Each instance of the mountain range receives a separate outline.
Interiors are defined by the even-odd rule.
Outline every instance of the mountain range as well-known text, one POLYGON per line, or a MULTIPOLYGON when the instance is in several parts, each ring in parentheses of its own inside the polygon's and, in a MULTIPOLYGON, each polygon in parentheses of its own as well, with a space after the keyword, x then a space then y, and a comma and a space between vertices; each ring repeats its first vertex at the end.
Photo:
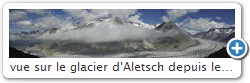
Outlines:
POLYGON ((204 39, 217 41, 227 43, 230 39, 235 37, 235 27, 231 27, 227 28, 215 28, 208 30, 210 31, 198 33, 192 36, 199 38, 204 39))
POLYGON ((160 23, 155 25, 151 25, 143 22, 141 21, 125 21, 118 17, 114 17, 116 18, 100 18, 96 20, 88 22, 89 23, 80 23, 76 24, 76 27, 74 28, 65 29, 55 28, 50 28, 39 30, 23 31, 19 33, 10 34, 10 40, 13 36, 13 38, 33 38, 46 34, 51 34, 61 32, 65 32, 67 31, 80 29, 85 28, 90 28, 96 25, 102 24, 105 23, 111 23, 119 25, 123 25, 128 24, 133 26, 146 28, 149 29, 153 29, 160 25, 160 23))
MULTIPOLYGON (((48 56, 52 56, 64 54, 72 54, 70 55, 76 54, 81 55, 88 54, 93 55, 112 54, 127 53, 143 51, 178 51, 183 50, 191 46, 198 44, 198 42, 192 39, 190 35, 189 34, 178 27, 172 22, 165 22, 161 23, 158 27, 154 28, 151 27, 155 27, 144 23, 140 23, 126 22, 117 17, 113 19, 114 23, 117 25, 121 25, 130 24, 136 26, 144 26, 148 28, 149 29, 155 29, 152 31, 163 33, 161 34, 173 35, 171 36, 165 36, 153 38, 125 40, 116 41, 104 42, 86 42, 67 40, 38 40, 34 38, 27 38, 15 40, 10 40, 10 46, 14 47, 25 52, 26 53, 32 54, 41 57, 48 56)), ((51 28, 53 29, 48 29, 41 32, 37 31, 33 31, 29 33, 21 33, 23 37, 28 37, 24 35, 37 34, 41 35, 46 34, 52 34, 60 32, 62 32, 57 29, 51 28)), ((100 20, 102 21, 98 21, 90 23, 84 25, 84 27, 72 29, 73 30, 79 29, 90 28, 96 24, 98 23, 105 22, 109 22, 113 20, 100 20)))
MULTIPOLYGON (((40 57, 46 57, 50 56, 51 57, 59 55, 86 55, 90 57, 99 57, 103 55, 120 54, 124 53, 128 53, 148 51, 152 52, 155 51, 163 51, 175 52, 182 51, 190 47, 195 46, 201 44, 192 37, 222 42, 226 42, 230 39, 234 37, 234 27, 228 28, 218 28, 210 29, 209 31, 205 32, 198 33, 192 36, 187 32, 178 27, 174 22, 164 22, 160 24, 152 25, 139 21, 135 22, 129 21, 125 21, 118 17, 112 18, 114 19, 109 19, 101 18, 91 22, 82 24, 80 22, 75 28, 67 29, 63 29, 53 28, 41 30, 33 30, 29 32, 22 31, 24 32, 14 34, 10 34, 10 46, 16 48, 24 53, 34 55, 40 57), (87 42, 72 40, 42 40, 37 38, 44 35, 52 35, 60 33, 68 33, 66 32, 81 30, 86 29, 90 29, 98 25, 102 25, 103 24, 112 24, 112 26, 126 26, 131 25, 137 28, 145 28, 152 32, 163 34, 163 36, 151 37, 146 38, 142 39, 125 39, 117 41, 99 42, 87 42)), ((114 27, 117 28, 127 28, 125 27, 114 27)), ((112 34, 111 32, 106 34, 112 34)))

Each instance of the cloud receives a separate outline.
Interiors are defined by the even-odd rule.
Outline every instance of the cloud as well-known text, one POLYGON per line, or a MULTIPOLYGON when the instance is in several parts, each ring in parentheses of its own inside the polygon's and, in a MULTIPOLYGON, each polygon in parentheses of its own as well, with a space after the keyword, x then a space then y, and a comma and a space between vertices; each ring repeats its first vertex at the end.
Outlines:
POLYGON ((168 22, 171 21, 167 16, 163 16, 162 19, 164 22, 168 22))
POLYGON ((21 20, 23 21, 18 21, 15 23, 18 27, 23 28, 36 28, 33 26, 34 24, 32 21, 28 20, 21 20))
POLYGON ((198 9, 173 9, 175 10, 170 10, 167 12, 168 16, 172 19, 174 19, 184 16, 189 13, 195 13, 199 11, 198 9))
POLYGON ((222 19, 222 17, 215 17, 214 19, 218 20, 222 19))
POLYGON ((204 32, 210 30, 208 29, 217 28, 227 28, 232 26, 234 25, 230 25, 223 22, 217 22, 213 20, 210 18, 200 18, 196 19, 190 18, 188 18, 183 21, 184 22, 177 23, 177 25, 183 28, 185 28, 188 30, 186 31, 191 31, 192 33, 196 33, 193 31, 200 32, 204 32))
POLYGON ((131 40, 138 40, 150 38, 155 38, 169 36, 173 36, 177 34, 179 34, 178 33, 171 31, 167 32, 163 32, 145 28, 146 27, 139 27, 127 24, 121 25, 117 25, 113 23, 112 22, 109 22, 97 24, 94 26, 90 28, 85 28, 63 32, 51 34, 45 34, 37 38, 37 39, 44 40, 71 40, 85 42, 108 42, 112 41, 131 40))
POLYGON ((64 9, 63 11, 67 13, 71 16, 77 19, 85 19, 88 15, 87 16, 88 12, 87 10, 77 9, 64 9))
POLYGON ((48 10, 44 9, 28 9, 24 10, 28 13, 33 14, 42 15, 48 14, 52 13, 48 10))
POLYGON ((22 20, 24 21, 19 21, 15 23, 22 26, 24 26, 32 25, 32 22, 28 20, 22 20))
POLYGON ((108 16, 108 12, 105 10, 91 10, 77 9, 66 9, 62 11, 66 12, 68 15, 68 16, 72 18, 71 20, 74 20, 80 24, 77 25, 81 26, 84 25, 84 24, 97 19, 102 17, 106 17, 108 16))
POLYGON ((134 16, 130 16, 127 20, 133 22, 142 22, 140 19, 140 15, 132 15, 134 16))
POLYGON ((47 16, 45 17, 39 18, 36 24, 36 27, 43 28, 60 28, 64 23, 64 21, 54 16, 47 16))
POLYGON ((9 40, 19 40, 20 38, 20 36, 18 35, 10 34, 9 36, 9 40))
POLYGON ((137 10, 135 9, 111 9, 107 11, 112 15, 110 16, 123 18, 128 18, 129 15, 136 14, 137 12, 137 10))
POLYGON ((44 9, 29 9, 25 10, 14 10, 10 12, 10 18, 11 22, 13 20, 12 25, 13 23, 16 27, 25 28, 38 28, 45 29, 56 28, 60 30, 61 31, 65 31, 71 29, 73 29, 77 27, 82 27, 80 26, 87 24, 85 23, 90 23, 96 21, 100 18, 108 18, 113 19, 111 18, 117 17, 122 18, 120 19, 124 21, 127 20, 139 21, 140 15, 137 15, 137 10, 133 9, 121 9, 117 10, 111 9, 95 9, 91 10, 81 9, 69 9, 61 10, 66 13, 64 14, 58 14, 52 13, 52 11, 44 9), (30 18, 26 17, 30 14, 42 15, 40 16, 39 16, 35 19, 30 18))
POLYGON ((12 21, 16 21, 23 20, 27 19, 27 13, 25 11, 19 10, 14 10, 10 12, 9 16, 9 20, 12 21))
POLYGON ((178 18, 182 17, 190 13, 195 13, 199 11, 199 9, 171 9, 173 10, 168 10, 167 9, 166 14, 168 14, 162 17, 163 21, 167 22, 170 21, 174 21, 178 18))
MULTIPOLYGON (((72 19, 68 20, 69 19, 64 19, 64 17, 59 15, 55 15, 47 13, 48 14, 44 13, 38 13, 38 11, 41 12, 40 10, 36 11, 33 11, 32 9, 33 13, 37 12, 35 13, 40 14, 45 14, 45 15, 40 17, 36 19, 30 20, 20 20, 19 22, 19 20, 13 23, 15 25, 20 28, 36 28, 45 29, 56 28, 62 31, 63 31, 67 30, 72 29, 77 27, 73 24, 72 19)), ((30 9, 29 11, 32 11, 30 9)), ((42 11, 44 11, 43 9, 42 11)), ((26 11, 27 13, 27 10, 26 11)), ((30 13, 32 12, 29 12, 30 13)))
POLYGON ((90 10, 74 9, 67 9, 62 11, 66 12, 69 15, 78 20, 79 22, 84 24, 84 23, 95 20, 99 18, 115 17, 119 17, 123 19, 126 18, 130 17, 128 16, 134 14, 138 11, 137 10, 131 9, 106 9, 107 10, 103 9, 96 9, 90 10))
POLYGON ((184 29, 185 31, 191 34, 195 34, 198 33, 196 30, 188 29, 184 29))
POLYGON ((46 16, 38 19, 36 23, 35 22, 34 27, 39 28, 48 28, 46 29, 51 28, 58 28, 62 30, 66 30, 75 28, 74 24, 70 21, 68 20, 62 19, 58 17, 51 15, 47 16, 46 16))
POLYGON ((107 42, 111 41, 130 40, 135 40, 151 38, 156 38, 166 36, 173 36, 177 34, 176 32, 172 31, 166 32, 164 33, 160 31, 152 30, 139 26, 134 26, 130 24, 125 23, 121 25, 115 23, 113 23, 117 21, 100 22, 96 22, 97 19, 102 18, 108 18, 112 20, 116 17, 117 17, 124 21, 141 22, 140 18, 141 14, 138 13, 137 10, 129 9, 130 10, 125 9, 117 10, 85 10, 78 9, 74 10, 62 10, 67 14, 58 15, 41 13, 46 11, 37 10, 39 11, 30 10, 25 10, 28 14, 32 14, 43 15, 36 18, 38 19, 16 21, 18 22, 15 23, 20 27, 25 28, 31 27, 32 28, 38 28, 45 29, 56 28, 60 30, 55 33, 48 34, 44 34, 38 37, 37 39, 48 40, 73 40, 87 42, 107 42), (75 22, 85 23, 92 22, 92 20, 95 24, 90 28, 86 28, 74 29, 78 23, 75 22))

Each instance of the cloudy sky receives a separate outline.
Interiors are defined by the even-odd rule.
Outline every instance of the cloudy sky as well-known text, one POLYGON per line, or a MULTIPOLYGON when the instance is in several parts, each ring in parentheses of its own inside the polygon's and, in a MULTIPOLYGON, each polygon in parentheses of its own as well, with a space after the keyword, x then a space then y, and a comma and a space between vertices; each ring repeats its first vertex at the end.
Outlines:
POLYGON ((25 9, 26 10, 21 9, 15 10, 17 9, 13 9, 9 10, 10 14, 9 18, 10 24, 10 31, 11 33, 36 29, 43 29, 54 28, 67 29, 74 28, 79 24, 83 24, 101 18, 108 18, 119 17, 126 21, 143 22, 151 25, 155 25, 164 22, 172 21, 176 23, 179 27, 191 33, 203 32, 208 30, 212 28, 220 28, 234 26, 235 22, 235 13, 234 9, 193 9, 184 10, 176 9, 141 9, 135 10, 137 9, 121 10, 91 10, 87 9, 79 10, 81 9, 75 10, 69 10, 53 9, 49 10, 37 9, 33 10, 25 9))

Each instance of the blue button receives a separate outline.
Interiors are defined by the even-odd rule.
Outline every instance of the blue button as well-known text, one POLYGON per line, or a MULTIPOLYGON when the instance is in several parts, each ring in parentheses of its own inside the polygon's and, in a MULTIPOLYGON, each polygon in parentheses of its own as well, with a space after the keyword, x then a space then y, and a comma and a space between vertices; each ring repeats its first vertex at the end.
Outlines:
POLYGON ((227 47, 227 51, 232 58, 234 58, 238 59, 244 57, 247 52, 247 45, 245 41, 241 39, 237 39, 236 38, 232 39, 228 42, 227 47))

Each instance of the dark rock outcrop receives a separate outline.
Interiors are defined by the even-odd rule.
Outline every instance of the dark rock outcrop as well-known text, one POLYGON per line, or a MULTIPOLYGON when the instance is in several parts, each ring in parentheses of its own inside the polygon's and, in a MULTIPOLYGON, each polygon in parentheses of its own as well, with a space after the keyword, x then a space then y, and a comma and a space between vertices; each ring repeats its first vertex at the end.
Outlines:
POLYGON ((18 50, 12 47, 9 47, 9 58, 40 58, 37 56, 31 55, 18 50))

